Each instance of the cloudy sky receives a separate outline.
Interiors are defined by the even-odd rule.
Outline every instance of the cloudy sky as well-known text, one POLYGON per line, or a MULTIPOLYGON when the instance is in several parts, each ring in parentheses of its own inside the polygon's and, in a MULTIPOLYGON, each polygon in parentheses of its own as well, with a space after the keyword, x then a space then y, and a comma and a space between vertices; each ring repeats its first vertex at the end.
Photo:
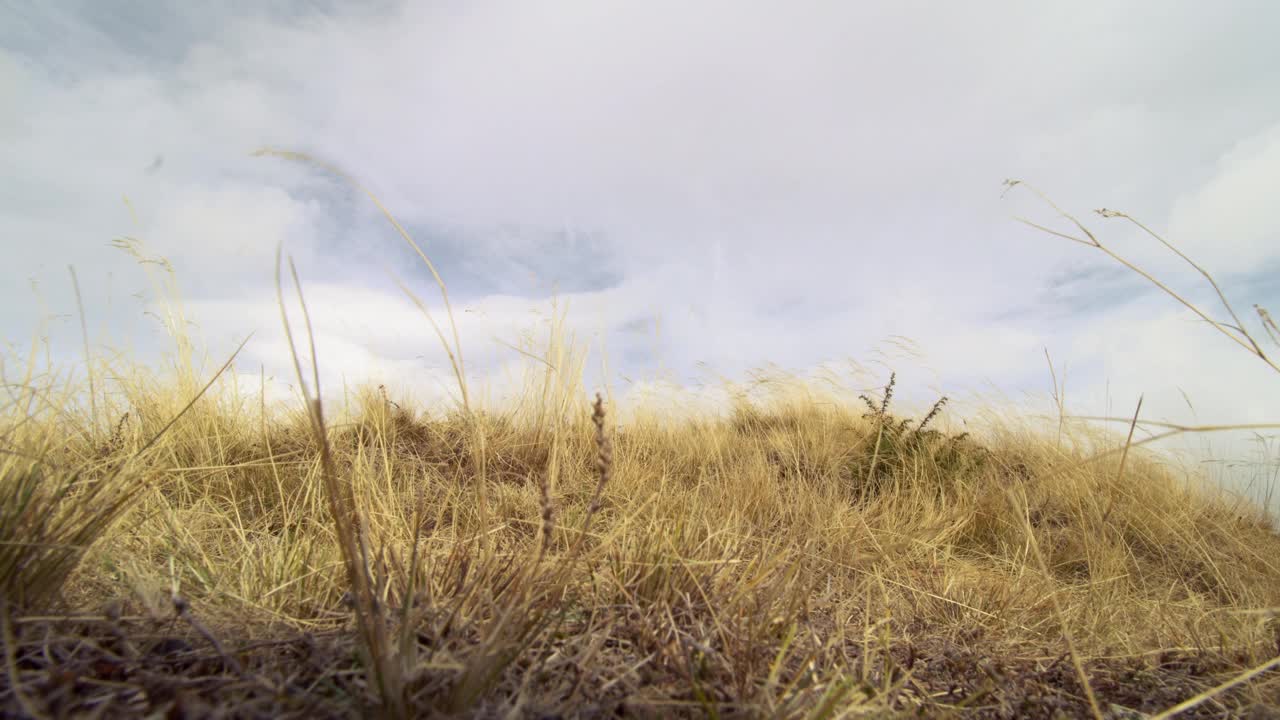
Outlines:
MULTIPOLYGON (((494 387, 520 357, 507 346, 546 319, 557 296, 579 338, 608 349, 609 381, 620 391, 662 376, 690 385, 772 364, 797 373, 848 360, 897 369, 904 392, 1049 394, 1045 349, 1068 374, 1068 410, 1082 414, 1127 414, 1145 392, 1144 417, 1191 423, 1280 421, 1280 376, 1100 253, 1019 225, 1014 216, 1069 229, 1028 192, 1002 193, 1005 178, 1028 180, 1090 225, 1104 242, 1212 308, 1213 296, 1191 269, 1123 221, 1093 216, 1099 206, 1124 210, 1166 235, 1217 275, 1250 324, 1256 302, 1280 312, 1280 43, 1280 8, 1269 2, 1028 3, 613 1, 344 3, 314 1, 190 3, 0 0, 0 329, 10 344, 45 334, 58 357, 78 358, 79 331, 67 265, 76 266, 95 343, 154 357, 164 348, 145 267, 111 242, 128 236, 173 265, 188 316, 212 356, 224 356, 252 330, 239 372, 291 376, 272 284, 278 244, 297 261, 315 318, 325 377, 386 382, 429 399, 448 385, 447 361, 428 324, 398 286, 400 281, 440 312, 430 274, 367 198, 330 174, 283 160, 249 156, 264 145, 305 152, 341 168, 376 193, 434 260, 456 304, 469 371, 494 387)), ((1212 454, 1248 455, 1249 445, 1213 439, 1212 454)), ((596 354, 588 382, 602 383, 596 354)))

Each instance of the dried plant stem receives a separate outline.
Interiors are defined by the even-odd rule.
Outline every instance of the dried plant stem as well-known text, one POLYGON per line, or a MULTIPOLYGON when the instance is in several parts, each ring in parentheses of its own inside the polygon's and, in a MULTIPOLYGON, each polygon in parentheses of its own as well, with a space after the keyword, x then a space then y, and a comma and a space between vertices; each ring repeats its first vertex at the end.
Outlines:
MULTIPOLYGON (((418 255, 430 272, 440 292, 451 329, 452 344, 446 339, 444 333, 421 299, 405 284, 395 277, 395 281, 427 319, 449 358, 461 396, 461 404, 472 426, 470 448, 475 469, 475 485, 481 525, 487 524, 490 515, 487 488, 487 446, 484 427, 477 417, 471 403, 458 327, 446 285, 430 258, 375 194, 342 169, 306 153, 267 147, 255 151, 251 156, 258 157, 269 156, 312 165, 333 174, 368 197, 411 249, 418 255)), ((482 531, 480 540, 488 549, 493 541, 489 534, 482 531)))
POLYGON ((1053 388, 1053 397, 1058 410, 1057 441, 1058 448, 1061 449, 1065 419, 1065 394, 1066 368, 1064 367, 1062 383, 1060 386, 1056 371, 1053 364, 1047 347, 1045 347, 1044 352, 1050 371, 1053 388))
POLYGON ((423 303, 404 286, 405 291, 424 313, 435 329, 448 355, 461 391, 463 406, 469 410, 470 405, 465 374, 465 368, 459 334, 446 285, 432 262, 416 242, 383 204, 376 195, 353 177, 336 166, 318 159, 306 153, 269 148, 262 148, 251 154, 255 157, 270 156, 313 165, 337 176, 367 196, 410 247, 426 265, 441 293, 452 330, 453 340, 452 346, 445 340, 439 327, 427 312, 423 303))
POLYGON ((1087 228, 1076 218, 1063 210, 1039 190, 1020 180, 1006 180, 1005 185, 1009 189, 1019 186, 1025 187, 1048 205, 1063 218, 1069 221, 1083 234, 1084 238, 1054 230, 1023 218, 1015 218, 1020 222, 1054 236, 1069 240, 1101 251, 1122 265, 1148 281, 1240 346, 1263 361, 1275 371, 1280 372, 1280 364, 1268 356, 1239 320, 1238 316, 1214 279, 1203 267, 1193 261, 1162 237, 1124 213, 1103 208, 1096 211, 1101 217, 1126 219, 1156 239, 1188 263, 1207 279, 1235 324, 1225 323, 1215 320, 1199 307, 1146 271, 1101 243, 1093 232, 1087 228))
POLYGON ((1280 666, 1280 655, 1266 662, 1232 678, 1152 717, 1151 720, 1167 720, 1223 693, 1235 686, 1239 685, 1280 666))
POLYGON ((86 317, 80 287, 74 266, 68 265, 78 309, 89 388, 89 395, 91 412, 89 420, 90 434, 90 439, 93 444, 97 445, 97 427, 98 423, 97 398, 95 383, 95 376, 90 349, 86 317))
POLYGON ((322 480, 326 489, 329 508, 346 569, 363 649, 385 712, 394 717, 406 717, 403 675, 391 652, 391 645, 378 596, 370 570, 367 539, 357 503, 349 483, 343 483, 339 480, 324 420, 318 364, 310 318, 295 267, 290 260, 290 272, 297 288, 311 352, 312 379, 315 395, 310 392, 301 365, 284 301, 281 277, 282 248, 278 247, 276 269, 277 297, 285 333, 300 389, 307 408, 311 428, 319 449, 322 480))
POLYGON ((593 408, 592 421, 595 427, 595 442, 597 450, 596 462, 597 482, 584 519, 583 526, 573 553, 575 557, 589 531, 592 520, 601 507, 603 491, 611 478, 613 466, 613 454, 611 440, 605 433, 604 424, 605 416, 604 401, 601 394, 597 393, 593 408))

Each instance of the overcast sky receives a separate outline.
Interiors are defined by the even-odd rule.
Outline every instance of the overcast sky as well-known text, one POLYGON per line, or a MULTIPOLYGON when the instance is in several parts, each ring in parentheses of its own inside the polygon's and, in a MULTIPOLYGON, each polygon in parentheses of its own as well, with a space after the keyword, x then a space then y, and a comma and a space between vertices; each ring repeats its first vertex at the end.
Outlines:
MULTIPOLYGON (((467 361, 478 381, 491 381, 520 358, 505 345, 546 316, 556 291, 579 338, 604 343, 617 390, 667 372, 681 384, 736 377, 769 362, 801 374, 825 363, 880 360, 897 369, 903 391, 1049 393, 1045 348, 1068 373, 1068 409, 1079 414, 1128 414, 1144 392, 1144 417, 1198 423, 1280 421, 1280 377, 1096 251, 1045 235, 1012 220, 1016 214, 1066 230, 1029 192, 1002 196, 1004 178, 1026 179, 1095 229, 1103 241, 1210 306, 1213 297, 1190 269, 1122 221, 1096 218, 1095 207, 1123 209, 1166 235, 1217 275, 1252 324, 1254 302, 1280 312, 1280 42, 1280 7, 1271 2, 663 2, 251 2, 191 3, 0 0, 0 328, 9 343, 27 344, 43 325, 58 356, 77 359, 80 339, 67 265, 76 265, 95 342, 154 356, 163 345, 144 268, 110 241, 127 235, 173 264, 189 316, 212 356, 224 355, 253 330, 239 372, 291 378, 273 288, 274 253, 280 242, 299 264, 315 319, 326 377, 386 382, 429 399, 449 382, 444 351, 393 275, 440 311, 431 276, 367 199, 322 171, 249 153, 265 145, 307 152, 342 168, 375 192, 435 261, 456 303, 467 361), (920 359, 894 348, 895 335, 913 340, 920 359)), ((1214 455, 1249 452, 1214 439, 1214 455)))

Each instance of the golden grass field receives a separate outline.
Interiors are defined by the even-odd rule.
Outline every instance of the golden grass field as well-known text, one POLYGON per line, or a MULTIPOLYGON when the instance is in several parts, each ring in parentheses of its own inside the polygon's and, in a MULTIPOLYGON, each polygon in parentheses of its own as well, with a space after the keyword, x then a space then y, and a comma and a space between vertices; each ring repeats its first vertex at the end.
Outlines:
POLYGON ((616 423, 614 406, 582 384, 583 355, 555 327, 531 368, 519 403, 480 413, 466 387, 462 356, 443 325, 436 333, 456 355, 462 403, 440 414, 410 407, 390 389, 364 387, 333 407, 319 405, 304 313, 282 264, 281 292, 306 396, 281 405, 232 382, 222 358, 204 364, 183 336, 163 369, 86 349, 87 372, 49 366, 37 351, 5 357, 0 431, 0 573, 4 650, 0 705, 8 717, 779 717, 1280 717, 1280 536, 1263 510, 1185 483, 1122 424, 1113 435, 1068 423, 1061 436, 1028 419, 993 413, 970 418, 964 434, 944 402, 911 414, 899 411, 889 376, 877 394, 779 380, 764 399, 743 400, 728 414, 677 420, 638 408, 616 423))

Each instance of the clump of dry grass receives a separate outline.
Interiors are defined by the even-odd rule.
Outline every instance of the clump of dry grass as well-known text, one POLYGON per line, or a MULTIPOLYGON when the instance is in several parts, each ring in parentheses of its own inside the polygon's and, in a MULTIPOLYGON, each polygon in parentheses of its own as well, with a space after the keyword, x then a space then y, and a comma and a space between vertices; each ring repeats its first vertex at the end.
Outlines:
POLYGON ((1066 424, 1059 441, 1010 416, 952 435, 944 396, 915 423, 890 414, 896 374, 878 399, 791 379, 757 401, 741 399, 730 416, 676 425, 642 413, 615 437, 602 393, 591 404, 582 385, 583 356, 559 325, 541 347, 523 347, 532 367, 523 395, 506 412, 478 413, 464 388, 453 412, 427 418, 380 387, 360 390, 347 408, 320 405, 315 351, 295 353, 303 407, 273 411, 223 382, 199 390, 186 339, 167 377, 114 366, 117 391, 81 408, 75 385, 23 376, 0 416, 0 528, 5 673, 0 702, 7 713, 58 716, 84 713, 316 717, 374 715, 839 717, 912 713, 1021 718, 1176 710, 1204 718, 1280 706, 1280 680, 1272 672, 1280 639, 1280 537, 1262 515, 1240 515, 1218 498, 1185 485, 1137 441, 1114 453, 1112 437, 1066 424), (99 418, 126 416, 111 434, 85 431, 99 418))

